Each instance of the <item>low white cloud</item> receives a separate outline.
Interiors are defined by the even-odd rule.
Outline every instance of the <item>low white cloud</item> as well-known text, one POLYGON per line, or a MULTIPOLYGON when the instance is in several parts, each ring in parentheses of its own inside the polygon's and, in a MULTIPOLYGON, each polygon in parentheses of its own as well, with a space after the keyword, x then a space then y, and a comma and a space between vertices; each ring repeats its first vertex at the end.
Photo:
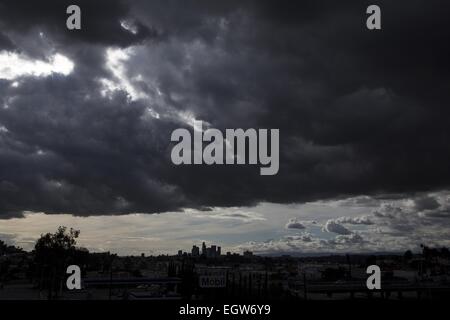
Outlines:
POLYGON ((337 235, 335 239, 330 241, 331 242, 336 244, 343 245, 359 244, 363 242, 364 242, 364 240, 361 235, 360 235, 356 233, 353 233, 349 235, 337 235))
POLYGON ((341 217, 337 219, 335 219, 336 222, 340 224, 344 224, 361 225, 373 225, 374 223, 370 217, 366 216, 362 216, 358 217, 341 217))
POLYGON ((207 211, 201 211, 189 209, 186 209, 185 212, 196 218, 216 219, 225 220, 235 220, 243 222, 265 221, 264 216, 259 213, 239 208, 228 208, 224 209, 224 208, 217 207, 207 211))
POLYGON ((305 229, 305 227, 303 223, 296 218, 291 218, 287 223, 285 227, 287 229, 305 229))
POLYGON ((327 240, 316 237, 308 233, 304 233, 296 236, 288 236, 278 239, 274 239, 261 242, 251 241, 240 245, 235 248, 236 251, 250 250, 258 254, 276 254, 285 253, 294 255, 298 255, 316 253, 333 253, 362 252, 374 252, 378 250, 377 245, 366 240, 360 235, 356 233, 353 233, 349 235, 337 235, 335 238, 327 240))
POLYGON ((342 235, 348 235, 352 232, 340 224, 336 222, 337 221, 330 219, 332 220, 328 220, 324 226, 323 229, 324 232, 334 233, 342 235))

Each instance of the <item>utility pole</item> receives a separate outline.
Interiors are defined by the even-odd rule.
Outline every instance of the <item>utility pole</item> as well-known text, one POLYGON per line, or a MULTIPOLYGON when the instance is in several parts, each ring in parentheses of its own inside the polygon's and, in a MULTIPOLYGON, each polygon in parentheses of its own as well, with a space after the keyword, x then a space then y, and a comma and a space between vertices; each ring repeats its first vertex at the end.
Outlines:
POLYGON ((307 289, 306 276, 306 272, 303 272, 303 276, 304 292, 304 299, 307 300, 307 289))
POLYGON ((112 296, 112 286, 113 270, 113 266, 114 256, 111 256, 110 270, 110 274, 109 291, 109 300, 111 300, 112 296))

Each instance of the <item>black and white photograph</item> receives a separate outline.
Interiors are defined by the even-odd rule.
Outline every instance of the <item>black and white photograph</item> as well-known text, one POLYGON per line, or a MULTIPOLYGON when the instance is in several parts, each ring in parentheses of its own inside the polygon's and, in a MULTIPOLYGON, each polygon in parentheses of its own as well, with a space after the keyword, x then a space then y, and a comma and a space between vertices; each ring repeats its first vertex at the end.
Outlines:
POLYGON ((0 301, 104 301, 129 304, 173 301, 178 319, 234 315, 268 320, 278 301, 293 306, 317 302, 353 303, 450 301, 450 2, 437 0, 377 1, 170 0, 0 0, 0 301))

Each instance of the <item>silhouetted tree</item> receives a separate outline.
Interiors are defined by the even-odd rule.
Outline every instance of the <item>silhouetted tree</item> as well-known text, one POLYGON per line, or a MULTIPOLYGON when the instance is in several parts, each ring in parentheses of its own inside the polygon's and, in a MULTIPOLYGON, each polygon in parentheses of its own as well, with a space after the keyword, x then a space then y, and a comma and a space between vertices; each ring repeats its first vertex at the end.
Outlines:
POLYGON ((4 281, 8 278, 7 276, 9 272, 10 264, 11 264, 9 260, 4 260, 0 261, 0 290, 3 286, 4 281))
POLYGON ((62 286, 62 281, 65 277, 65 271, 68 265, 75 263, 76 253, 76 238, 78 238, 80 231, 72 229, 69 230, 61 225, 55 233, 48 233, 40 237, 35 244, 34 257, 40 279, 40 287, 43 289, 48 289, 48 298, 51 299, 57 295, 58 287, 62 286))
POLYGON ((404 258, 405 262, 406 262, 410 261, 413 257, 413 252, 412 254, 411 250, 407 250, 404 254, 404 258))
POLYGON ((7 245, 4 241, 0 240, 0 256, 4 255, 5 254, 11 254, 24 252, 22 248, 11 245, 7 245))
POLYGON ((7 247, 7 246, 1 239, 0 241, 0 256, 6 253, 7 247))

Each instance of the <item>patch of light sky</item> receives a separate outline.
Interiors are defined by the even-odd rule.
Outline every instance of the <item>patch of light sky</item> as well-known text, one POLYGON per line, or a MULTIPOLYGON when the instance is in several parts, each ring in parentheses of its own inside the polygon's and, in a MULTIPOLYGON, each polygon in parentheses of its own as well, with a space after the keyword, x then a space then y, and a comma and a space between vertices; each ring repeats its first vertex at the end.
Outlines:
MULTIPOLYGON (((34 60, 23 54, 19 54, 14 52, 2 51, 0 53, 0 79, 10 80, 14 80, 20 77, 28 76, 41 77, 46 77, 55 73, 64 75, 65 76, 69 75, 73 70, 74 64, 70 59, 63 55, 58 53, 49 57, 47 61, 41 60, 34 60)), ((18 82, 14 82, 12 86, 17 86, 18 82)))
MULTIPOLYGON (((292 218, 317 221, 319 225, 330 218, 330 206, 316 203, 297 205, 282 205, 267 203, 262 203, 254 208, 214 208, 210 211, 187 210, 183 212, 172 212, 160 214, 136 214, 121 216, 103 216, 77 217, 69 215, 46 215, 42 213, 26 213, 24 218, 19 218, 2 221, 0 227, 0 235, 9 235, 17 245, 22 246, 26 249, 31 249, 35 240, 42 234, 48 232, 53 232, 61 225, 81 230, 79 245, 85 247, 94 252, 109 251, 124 255, 146 253, 144 254, 175 253, 180 249, 189 251, 194 244, 199 245, 204 241, 208 244, 216 244, 222 246, 223 251, 235 251, 240 244, 250 241, 265 241, 279 238, 294 233, 298 231, 285 229, 286 222, 292 218)), ((331 215, 336 217, 342 215, 351 216, 366 213, 365 209, 353 210, 348 208, 334 207, 331 215)), ((333 235, 323 233, 319 226, 313 226, 307 231, 325 238, 329 238, 333 235)))

